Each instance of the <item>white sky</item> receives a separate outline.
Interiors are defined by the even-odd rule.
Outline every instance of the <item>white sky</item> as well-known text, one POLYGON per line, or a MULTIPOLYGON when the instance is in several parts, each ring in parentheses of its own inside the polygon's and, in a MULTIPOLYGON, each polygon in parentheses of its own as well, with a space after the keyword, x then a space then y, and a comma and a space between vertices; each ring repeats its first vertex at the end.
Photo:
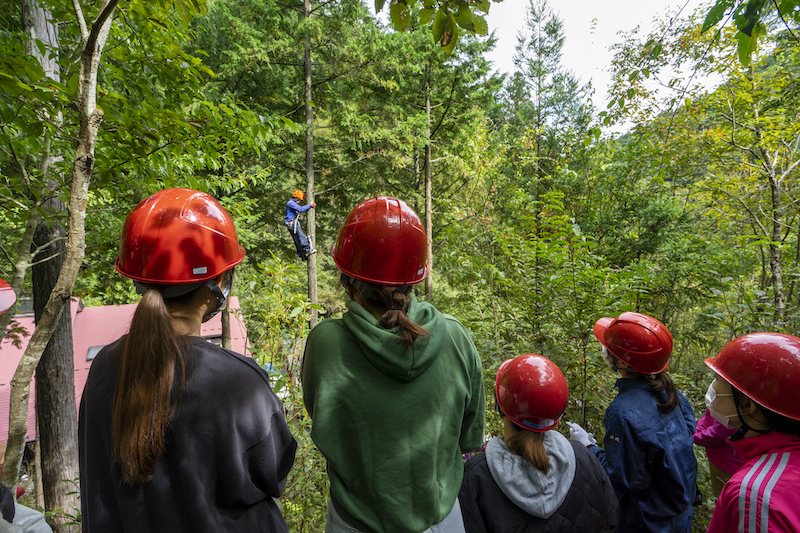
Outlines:
MULTIPOLYGON (((585 83, 591 79, 596 92, 594 98, 595 106, 607 101, 606 88, 609 82, 608 70, 612 56, 607 47, 619 41, 618 32, 631 30, 640 24, 645 35, 655 16, 664 16, 667 11, 674 12, 684 6, 681 16, 687 15, 705 2, 701 0, 571 0, 564 2, 550 0, 550 6, 563 22, 565 41, 562 58, 562 64, 577 75, 585 83)), ((524 28, 529 0, 505 0, 499 3, 492 2, 487 20, 490 32, 496 30, 497 43, 494 51, 487 56, 497 70, 510 73, 515 69, 512 60, 519 30, 524 28)))

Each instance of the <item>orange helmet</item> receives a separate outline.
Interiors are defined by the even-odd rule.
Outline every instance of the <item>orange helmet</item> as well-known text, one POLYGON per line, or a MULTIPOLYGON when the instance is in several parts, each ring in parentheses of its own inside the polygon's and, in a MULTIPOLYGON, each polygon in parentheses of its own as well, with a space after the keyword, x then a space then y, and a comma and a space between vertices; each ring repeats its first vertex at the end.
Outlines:
POLYGON ((496 378, 495 393, 498 404, 502 412, 518 426, 531 431, 538 432, 548 431, 557 425, 565 410, 568 402, 568 388, 565 378, 557 365, 545 357, 537 354, 525 354, 504 362, 499 369, 496 378))
POLYGON ((292 197, 302 201, 304 200, 305 196, 304 192, 300 190, 296 190, 292 193, 292 197))
POLYGON ((800 351, 800 338, 791 335, 769 332, 761 332, 743 335, 731 341, 722 348, 717 356, 705 359, 705 364, 748 397, 771 411, 794 420, 800 420, 800 351))
POLYGON ((427 239, 424 228, 417 214, 402 200, 388 196, 379 196, 360 203, 348 214, 338 235, 337 241, 331 249, 333 260, 340 271, 354 278, 379 285, 396 286, 416 284, 424 279, 428 271, 426 256, 427 239))
POLYGON ((0 314, 4 313, 13 306, 17 299, 16 294, 9 284, 0 278, 0 314))
POLYGON ((605 317, 598 320, 594 327, 594 334, 610 353, 637 371, 644 374, 658 374, 667 368, 673 345, 673 338, 666 326, 656 319, 647 315, 633 312, 624 312, 617 318, 605 317))
POLYGON ((239 244, 233 221, 225 209, 211 196, 205 193, 185 188, 175 188, 159 191, 137 205, 126 219, 122 231, 120 251, 115 263, 115 269, 124 276, 140 282, 165 285, 179 285, 196 283, 214 279, 242 261, 245 256, 245 249, 239 244))

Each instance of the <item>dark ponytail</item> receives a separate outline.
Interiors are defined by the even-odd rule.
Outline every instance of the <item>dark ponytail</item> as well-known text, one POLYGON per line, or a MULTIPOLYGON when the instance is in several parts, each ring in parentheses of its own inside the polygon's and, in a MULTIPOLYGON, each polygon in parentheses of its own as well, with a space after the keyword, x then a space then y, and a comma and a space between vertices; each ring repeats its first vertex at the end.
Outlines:
POLYGON ((679 404, 679 399, 677 389, 673 381, 665 371, 660 373, 651 375, 645 375, 645 379, 651 383, 653 390, 658 391, 665 391, 667 398, 665 402, 658 402, 658 409, 660 413, 665 414, 672 412, 679 404))
POLYGON ((345 274, 341 274, 341 283, 346 289, 351 286, 365 297, 371 304, 380 309, 386 309, 379 321, 382 327, 389 329, 398 329, 399 341, 409 346, 413 345, 417 338, 431 334, 428 330, 409 319, 407 315, 411 286, 395 287, 377 285, 357 280, 345 274))
POLYGON ((130 330, 123 347, 120 371, 116 383, 112 405, 112 433, 114 456, 121 466, 123 480, 130 484, 140 484, 150 480, 156 463, 165 451, 166 432, 173 416, 177 400, 173 395, 177 375, 180 390, 185 382, 186 344, 185 339, 177 334, 173 326, 168 308, 160 291, 149 287, 138 305, 132 319, 130 330))

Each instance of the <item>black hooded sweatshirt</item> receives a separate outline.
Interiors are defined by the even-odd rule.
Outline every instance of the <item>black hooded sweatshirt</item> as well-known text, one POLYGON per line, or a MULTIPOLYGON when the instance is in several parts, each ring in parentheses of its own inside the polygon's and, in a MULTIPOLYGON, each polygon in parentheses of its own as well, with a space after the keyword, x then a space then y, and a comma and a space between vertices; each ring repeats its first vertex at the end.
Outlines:
POLYGON ((286 532, 287 526, 274 500, 280 496, 283 484, 294 460, 296 444, 287 426, 282 405, 270 386, 267 374, 251 359, 213 345, 198 337, 189 337, 190 352, 185 384, 167 438, 165 453, 156 464, 151 481, 136 485, 123 483, 120 466, 113 461, 111 430, 111 407, 115 383, 120 367, 124 337, 99 352, 92 365, 80 405, 79 433, 82 527, 84 533, 127 532, 209 533, 286 532))

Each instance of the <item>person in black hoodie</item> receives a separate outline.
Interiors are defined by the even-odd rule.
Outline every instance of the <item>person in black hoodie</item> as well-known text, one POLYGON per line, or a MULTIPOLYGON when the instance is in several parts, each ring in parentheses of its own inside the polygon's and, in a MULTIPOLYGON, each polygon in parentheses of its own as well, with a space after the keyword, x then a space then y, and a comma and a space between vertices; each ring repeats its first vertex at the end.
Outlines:
POLYGON ((568 389, 563 375, 556 365, 542 355, 526 354, 504 362, 498 372, 495 385, 496 405, 504 421, 504 435, 488 441, 486 452, 472 457, 467 461, 459 499, 467 533, 536 532, 564 531, 602 533, 617 531, 619 512, 618 502, 609 480, 597 459, 582 445, 552 430, 560 420, 568 402, 568 389))
POLYGON ((201 337, 201 325, 224 307, 233 277, 232 268, 245 258, 230 216, 211 195, 189 189, 165 189, 144 200, 128 216, 123 227, 120 252, 114 268, 124 276, 132 279, 143 296, 138 304, 127 335, 103 348, 93 361, 81 401, 79 415, 79 445, 82 533, 128 532, 212 533, 287 532, 288 528, 275 501, 280 495, 295 456, 296 444, 287 425, 282 404, 271 388, 268 375, 254 360, 212 344, 201 337))

